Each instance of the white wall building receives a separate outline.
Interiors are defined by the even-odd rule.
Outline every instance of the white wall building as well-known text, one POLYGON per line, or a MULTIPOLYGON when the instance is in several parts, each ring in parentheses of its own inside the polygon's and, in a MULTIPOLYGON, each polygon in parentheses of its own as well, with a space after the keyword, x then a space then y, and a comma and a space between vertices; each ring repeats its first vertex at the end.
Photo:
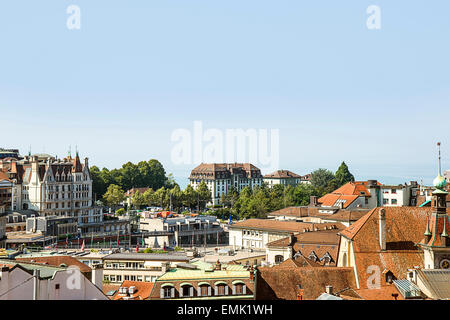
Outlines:
MULTIPOLYGON (((94 283, 98 283, 99 276, 101 285, 101 271, 97 274, 93 274, 93 282, 89 281, 77 268, 60 268, 45 266, 37 266, 36 264, 16 263, 12 262, 10 268, 6 266, 0 269, 0 300, 98 300, 109 300, 102 292, 101 287, 97 287, 94 283)), ((2 264, 10 264, 9 260, 2 260, 2 264)))
POLYGON ((220 203, 220 198, 222 194, 227 194, 231 187, 233 187, 239 192, 246 187, 254 188, 253 187, 262 185, 263 179, 260 169, 249 163, 232 163, 228 164, 224 163, 220 164, 215 163, 211 164, 202 163, 192 170, 190 177, 190 184, 195 190, 202 181, 205 182, 211 192, 212 202, 215 206, 220 203))
POLYGON ((13 210, 35 210, 42 216, 60 216, 77 217, 79 226, 83 233, 90 232, 99 232, 103 221, 103 214, 100 208, 93 206, 92 181, 89 170, 88 160, 86 157, 83 165, 77 153, 75 158, 68 157, 62 160, 53 157, 49 155, 35 155, 19 161, 0 161, 0 169, 7 172, 10 179, 14 182, 13 201, 13 210))

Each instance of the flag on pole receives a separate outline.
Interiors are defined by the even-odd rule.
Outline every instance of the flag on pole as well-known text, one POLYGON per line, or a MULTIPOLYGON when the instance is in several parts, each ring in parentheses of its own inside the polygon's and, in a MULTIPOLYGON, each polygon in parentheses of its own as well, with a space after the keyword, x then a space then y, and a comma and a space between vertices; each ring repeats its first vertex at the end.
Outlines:
POLYGON ((143 236, 142 239, 142 247, 145 247, 145 240, 143 236))
POLYGON ((236 216, 236 220, 238 223, 239 220, 238 213, 236 216))
POLYGON ((139 245, 137 242, 136 249, 137 254, 139 251, 139 245))
POLYGON ((120 238, 120 232, 118 229, 117 243, 117 244, 120 248, 119 236, 120 238))
POLYGON ((112 242, 110 238, 110 250, 112 250, 112 242))
POLYGON ((224 214, 222 216, 222 222, 224 222, 225 221, 224 214))
POLYGON ((66 239, 66 244, 68 244, 68 234, 67 232, 66 239))
POLYGON ((82 242, 81 250, 84 251, 85 246, 85 242, 83 238, 83 244, 82 242))
POLYGON ((232 218, 232 214, 230 214, 229 220, 229 224, 231 224, 232 218))

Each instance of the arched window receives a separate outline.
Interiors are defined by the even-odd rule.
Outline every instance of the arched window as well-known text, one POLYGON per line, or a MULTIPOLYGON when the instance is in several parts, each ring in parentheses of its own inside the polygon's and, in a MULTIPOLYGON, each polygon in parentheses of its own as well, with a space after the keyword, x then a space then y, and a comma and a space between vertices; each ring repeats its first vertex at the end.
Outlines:
POLYGON ((276 255, 275 258, 275 263, 278 264, 283 262, 284 261, 284 257, 281 255, 276 255))
POLYGON ((160 298, 164 299, 175 298, 175 287, 172 285, 174 284, 164 284, 161 286, 160 297, 160 298))
POLYGON ((198 291, 197 295, 200 296, 211 296, 211 285, 210 287, 209 283, 199 283, 198 286, 198 291))
POLYGON ((190 284, 181 284, 180 287, 180 297, 193 297, 194 295, 194 287, 190 284))

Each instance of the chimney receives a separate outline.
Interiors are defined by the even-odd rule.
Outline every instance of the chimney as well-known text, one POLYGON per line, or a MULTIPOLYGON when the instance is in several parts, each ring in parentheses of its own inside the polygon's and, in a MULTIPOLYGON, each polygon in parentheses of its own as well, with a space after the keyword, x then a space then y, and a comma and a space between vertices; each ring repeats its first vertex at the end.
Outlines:
POLYGON ((93 264, 92 267, 92 278, 91 282, 101 290, 102 290, 103 271, 103 264, 93 264))
POLYGON ((162 266, 162 272, 165 273, 169 270, 169 263, 167 262, 163 262, 161 266, 162 266))
POLYGON ((330 295, 333 295, 333 287, 331 285, 327 285, 325 288, 325 292, 330 295))
POLYGON ((310 206, 317 206, 318 204, 318 197, 316 196, 310 196, 310 206))
POLYGON ((254 270, 253 265, 252 265, 249 270, 250 274, 250 281, 254 281, 254 270))
POLYGON ((38 172, 39 165, 38 158, 37 156, 33 156, 31 164, 31 168, 32 172, 38 172))
POLYGON ((386 223, 385 210, 383 207, 379 212, 379 235, 380 247, 382 251, 385 251, 386 249, 386 223))
POLYGON ((40 271, 39 269, 35 269, 33 273, 33 300, 39 300, 39 283, 40 271))
POLYGON ((291 233, 289 235, 289 246, 293 246, 294 242, 294 235, 295 234, 291 233))
POLYGON ((303 300, 304 293, 304 289, 302 289, 301 285, 297 285, 297 300, 303 300))
POLYGON ((7 266, 4 266, 0 268, 0 280, 2 281, 4 280, 6 284, 7 288, 8 286, 9 269, 7 266))

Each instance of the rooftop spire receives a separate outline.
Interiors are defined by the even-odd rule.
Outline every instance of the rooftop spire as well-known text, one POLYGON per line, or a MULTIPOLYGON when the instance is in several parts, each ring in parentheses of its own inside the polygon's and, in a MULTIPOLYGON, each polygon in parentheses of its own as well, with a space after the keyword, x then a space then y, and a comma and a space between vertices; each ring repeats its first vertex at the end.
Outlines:
POLYGON ((434 179, 433 184, 435 188, 441 191, 445 191, 446 184, 447 184, 445 179, 441 174, 441 150, 440 148, 441 144, 439 141, 437 144, 438 148, 439 160, 439 163, 438 176, 434 179))

